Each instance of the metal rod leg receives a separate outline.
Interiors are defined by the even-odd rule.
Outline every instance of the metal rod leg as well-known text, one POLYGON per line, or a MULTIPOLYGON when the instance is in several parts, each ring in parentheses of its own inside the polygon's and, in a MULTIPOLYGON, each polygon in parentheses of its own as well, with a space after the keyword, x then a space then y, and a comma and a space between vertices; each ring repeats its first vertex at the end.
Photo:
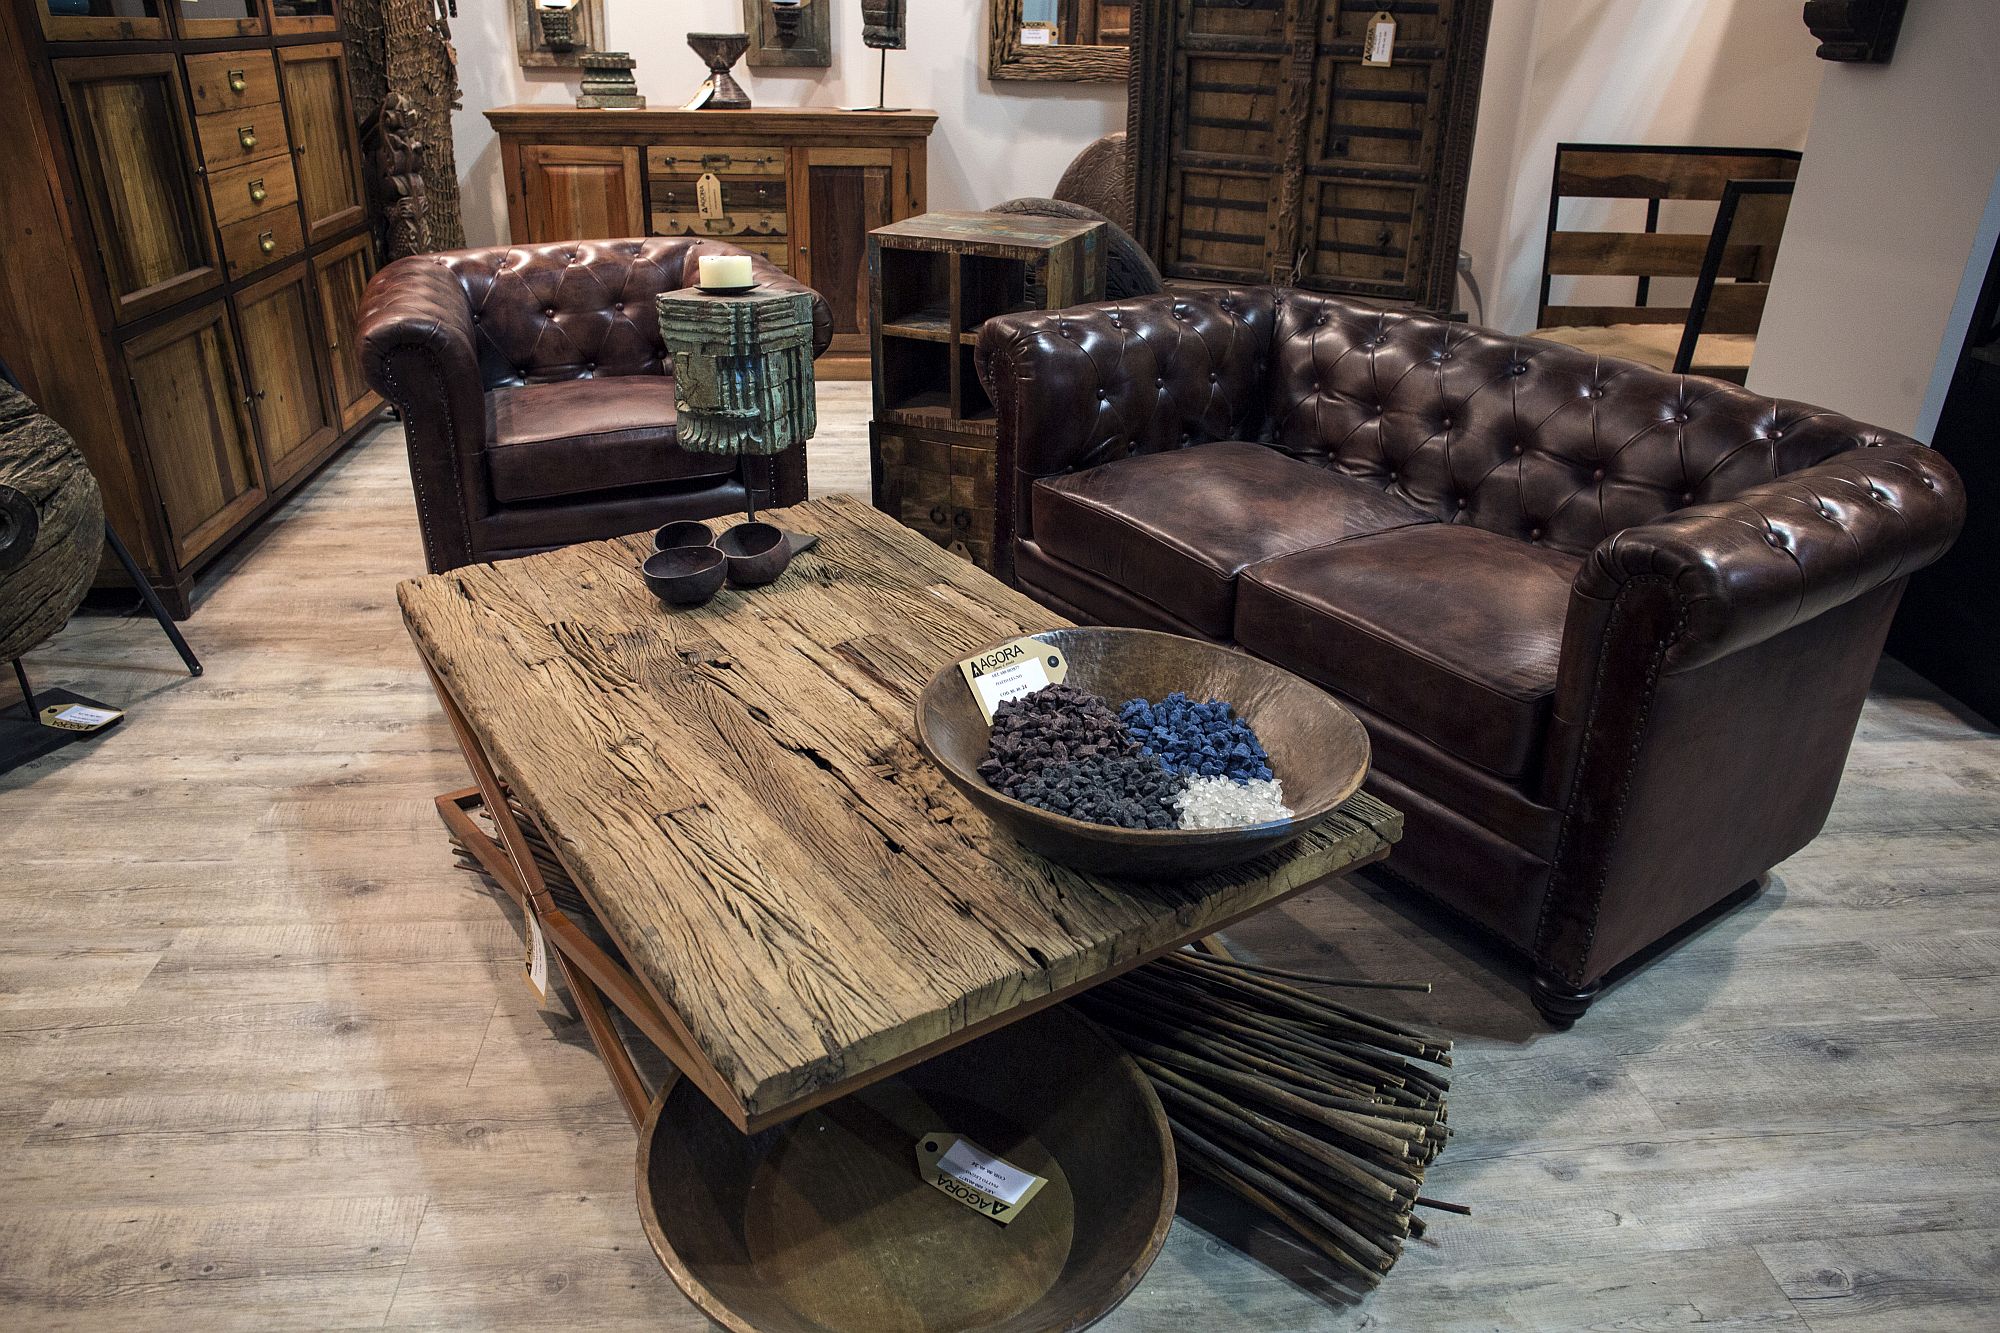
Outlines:
POLYGON ((38 710, 35 695, 21 659, 15 658, 12 664, 25 704, 28 719, 39 724, 38 710))
POLYGON ((197 678, 203 674, 203 668, 150 583, 108 521, 105 525, 106 540, 132 580, 149 610, 166 634, 192 676, 197 678))

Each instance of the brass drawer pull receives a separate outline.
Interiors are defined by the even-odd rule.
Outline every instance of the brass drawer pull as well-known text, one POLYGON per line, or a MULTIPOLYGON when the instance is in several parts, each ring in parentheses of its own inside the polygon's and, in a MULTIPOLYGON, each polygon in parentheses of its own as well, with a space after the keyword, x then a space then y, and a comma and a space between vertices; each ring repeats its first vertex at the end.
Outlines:
POLYGON ((261 204, 268 198, 268 192, 261 177, 248 182, 248 191, 249 197, 254 204, 261 204))
POLYGON ((248 88, 244 70, 238 69, 232 69, 227 72, 227 79, 229 90, 240 95, 248 88))
POLYGON ((968 511, 962 509, 955 511, 953 519, 954 527, 962 530, 970 528, 970 515, 968 511))
POLYGON ((246 150, 253 150, 257 146, 258 140, 254 125, 239 126, 237 133, 242 148, 246 150))
POLYGON ((942 526, 947 520, 947 514, 943 507, 939 506, 933 508, 930 512, 930 517, 933 523, 942 526))
POLYGON ((261 253, 268 255, 274 252, 277 244, 272 231, 266 230, 258 234, 258 247, 261 253))

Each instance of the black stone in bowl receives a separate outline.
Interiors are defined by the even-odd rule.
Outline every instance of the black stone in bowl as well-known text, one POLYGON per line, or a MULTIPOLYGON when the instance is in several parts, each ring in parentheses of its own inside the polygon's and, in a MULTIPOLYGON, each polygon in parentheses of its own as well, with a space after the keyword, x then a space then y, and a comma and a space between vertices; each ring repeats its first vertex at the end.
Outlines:
POLYGON ((723 552, 712 546, 680 547, 656 552, 642 564, 642 575, 649 589, 665 604, 684 607, 697 606, 709 601, 721 588, 727 574, 727 565, 723 552))

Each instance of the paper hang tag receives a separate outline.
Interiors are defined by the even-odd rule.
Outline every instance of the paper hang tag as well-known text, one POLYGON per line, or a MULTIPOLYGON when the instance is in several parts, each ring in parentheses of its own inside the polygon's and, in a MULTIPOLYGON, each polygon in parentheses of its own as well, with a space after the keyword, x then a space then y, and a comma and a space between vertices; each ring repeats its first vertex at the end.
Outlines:
POLYGON ((548 976, 549 964, 546 941, 538 918, 530 905, 527 914, 529 933, 526 961, 526 980, 540 1000, 546 1002, 548 998, 548 976))
POLYGON ((927 1183, 963 1205, 1004 1225, 1011 1222, 1033 1199, 1047 1180, 978 1147, 962 1137, 937 1131, 920 1138, 915 1146, 920 1172, 927 1183))
POLYGON ((1392 65, 1397 28, 1397 21, 1388 11, 1379 11, 1368 21, 1362 46, 1362 65, 1374 67, 1387 67, 1392 65))
POLYGON ((714 95, 715 90, 713 77, 703 82, 692 97, 684 105, 682 109, 687 110, 696 110, 702 108, 714 95))
POLYGON ((1032 693, 1066 678, 1067 662, 1059 648, 1025 636, 958 663, 960 670, 972 692, 986 722, 990 725, 999 703, 1032 693))
POLYGON ((1035 23, 1023 25, 1020 31, 1020 44, 1024 47, 1043 47, 1055 44, 1055 31, 1053 27, 1046 24, 1035 23))
POLYGON ((711 172, 702 175, 697 182, 697 201, 700 217, 711 220, 723 218, 724 214, 722 184, 718 176, 711 172))
POLYGON ((38 715, 42 726, 60 730, 83 733, 100 732, 125 716, 121 710, 74 703, 64 705, 51 705, 42 709, 38 715))

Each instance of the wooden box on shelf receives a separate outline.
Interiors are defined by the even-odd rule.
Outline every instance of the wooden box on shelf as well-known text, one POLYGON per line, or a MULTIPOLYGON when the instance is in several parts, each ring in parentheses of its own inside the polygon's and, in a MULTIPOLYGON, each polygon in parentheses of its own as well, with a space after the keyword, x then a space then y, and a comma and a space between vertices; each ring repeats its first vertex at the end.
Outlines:
MULTIPOLYGON (((367 205, 339 22, 333 0, 0 0, 0 199, 0 352, 40 405, 73 435, 101 485, 109 517, 176 615, 188 613, 196 573, 362 429, 380 404, 354 371, 350 334, 355 295, 373 268, 367 205)), ((106 582, 123 581, 115 564, 106 567, 106 582)))
POLYGON ((874 417, 870 429, 873 497, 876 508, 1004 579, 1012 572, 996 564, 996 416, 973 364, 978 329, 991 317, 1018 311, 1061 308, 1103 298, 1106 242, 1104 223, 1057 218, 940 211, 879 228, 869 234, 868 266, 874 367, 874 417))

